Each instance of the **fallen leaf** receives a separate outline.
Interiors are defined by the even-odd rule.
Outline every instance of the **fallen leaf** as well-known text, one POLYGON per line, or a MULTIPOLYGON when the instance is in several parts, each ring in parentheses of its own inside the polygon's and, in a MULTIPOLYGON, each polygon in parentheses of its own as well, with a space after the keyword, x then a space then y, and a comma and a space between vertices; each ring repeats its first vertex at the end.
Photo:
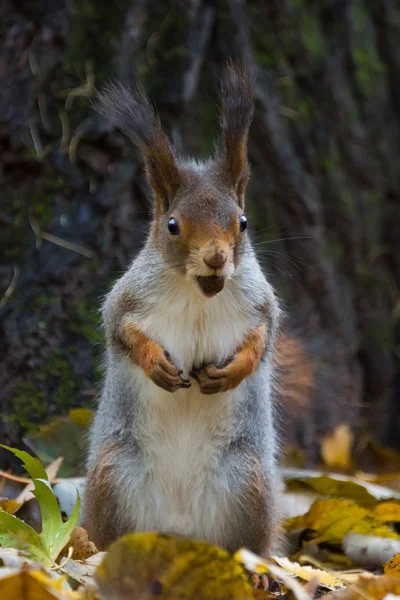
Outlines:
POLYGON ((93 542, 89 541, 87 532, 83 527, 76 526, 73 530, 69 541, 65 547, 61 551, 59 556, 63 557, 68 555, 68 551, 70 547, 73 547, 73 552, 71 558, 75 560, 84 560, 92 556, 98 552, 98 550, 93 542))
POLYGON ((252 589, 243 568, 227 551, 207 542, 190 540, 171 535, 148 533, 137 533, 124 536, 112 545, 103 561, 96 571, 95 578, 101 593, 107 598, 122 600, 134 598, 147 599, 156 595, 162 599, 189 599, 197 598, 210 599, 233 599, 250 600, 252 596, 252 589))
POLYGON ((63 563, 62 570, 65 573, 72 579, 79 583, 89 586, 94 585, 94 575, 97 568, 104 558, 106 554, 105 552, 98 552, 98 553, 83 561, 78 561, 71 559, 63 563))
POLYGON ((374 511, 379 517, 383 522, 400 522, 400 502, 383 502, 375 507, 374 511))
POLYGON ((289 573, 306 581, 310 581, 315 577, 317 577, 320 585, 329 589, 334 590, 342 589, 347 586, 347 582, 334 574, 334 573, 319 569, 314 568, 310 566, 303 566, 295 562, 290 561, 289 558, 272 556, 271 558, 282 568, 289 573))
POLYGON ((384 575, 379 577, 367 577, 361 576, 356 583, 351 586, 345 591, 333 593, 323 596, 323 600, 383 600, 387 594, 400 595, 400 579, 393 576, 384 575))
POLYGON ((363 485, 350 481, 345 481, 336 479, 327 475, 322 476, 303 478, 294 478, 285 480, 289 490, 310 490, 322 495, 332 497, 348 498, 355 501, 359 504, 366 506, 376 504, 377 500, 373 495, 369 493, 363 485))
POLYGON ((284 583, 286 587, 292 591, 296 600, 312 600, 312 597, 304 588, 293 576, 288 574, 285 570, 270 562, 265 560, 247 549, 241 549, 235 553, 235 559, 238 563, 243 564, 247 571, 262 574, 260 573, 268 572, 284 583))
POLYGON ((384 571, 385 575, 389 575, 393 576, 400 577, 400 552, 398 552, 394 557, 387 561, 384 565, 384 571))
POLYGON ((324 464, 330 468, 349 469, 352 465, 351 453, 354 437, 353 433, 348 425, 342 424, 335 429, 332 434, 324 437, 321 443, 321 454, 324 464))
POLYGON ((288 530, 308 528, 314 530, 320 541, 325 541, 334 544, 340 544, 345 535, 351 532, 388 538, 400 539, 400 536, 392 531, 388 526, 384 524, 374 512, 360 506, 351 500, 329 499, 322 499, 314 502, 309 511, 304 515, 296 517, 286 520, 285 525, 288 530))
POLYGON ((20 570, 4 568, 0 570, 0 599, 6 600, 83 600, 83 595, 79 592, 74 592, 68 589, 64 578, 52 578, 47 574, 40 570, 20 570))
POLYGON ((0 507, 1 509, 9 514, 13 515, 18 509, 21 505, 20 503, 13 499, 4 498, 0 498, 0 507))

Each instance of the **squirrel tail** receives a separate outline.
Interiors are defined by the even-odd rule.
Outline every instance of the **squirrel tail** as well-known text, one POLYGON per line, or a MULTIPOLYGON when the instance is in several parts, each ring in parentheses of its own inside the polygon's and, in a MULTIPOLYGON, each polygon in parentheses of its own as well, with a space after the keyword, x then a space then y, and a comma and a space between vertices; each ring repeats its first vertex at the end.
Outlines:
POLYGON ((277 341, 275 360, 275 368, 277 372, 276 383, 276 391, 279 402, 287 408, 292 409, 296 407, 299 409, 306 409, 312 402, 315 390, 315 370, 310 357, 301 341, 291 334, 282 334, 277 341))

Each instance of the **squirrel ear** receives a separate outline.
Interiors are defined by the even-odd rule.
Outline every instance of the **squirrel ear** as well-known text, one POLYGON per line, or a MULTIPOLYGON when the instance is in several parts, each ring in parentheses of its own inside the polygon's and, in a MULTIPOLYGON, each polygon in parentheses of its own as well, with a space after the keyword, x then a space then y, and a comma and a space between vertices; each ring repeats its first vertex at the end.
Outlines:
POLYGON ((94 107, 97 112, 129 137, 134 144, 140 148, 145 160, 147 177, 154 193, 156 205, 156 213, 161 214, 167 210, 174 196, 179 185, 179 175, 174 150, 155 110, 141 87, 131 90, 118 83, 111 84, 97 95, 94 107))
POLYGON ((220 94, 220 118, 222 133, 222 141, 220 149, 222 164, 222 169, 228 184, 235 192, 238 198, 240 206, 244 207, 244 194, 250 174, 250 170, 247 158, 247 146, 249 129, 253 118, 254 108, 253 82, 254 78, 253 73, 245 70, 243 66, 228 62, 225 67, 221 83, 220 94))

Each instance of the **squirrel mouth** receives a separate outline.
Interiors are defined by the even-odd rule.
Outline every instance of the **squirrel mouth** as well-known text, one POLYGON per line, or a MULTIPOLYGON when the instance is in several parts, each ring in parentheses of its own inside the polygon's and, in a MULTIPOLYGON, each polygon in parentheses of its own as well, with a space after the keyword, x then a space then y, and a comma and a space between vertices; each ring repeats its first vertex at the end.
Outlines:
POLYGON ((212 297, 216 295, 221 292, 224 286, 225 280, 224 276, 211 275, 213 276, 198 276, 197 280, 200 287, 205 296, 212 297))

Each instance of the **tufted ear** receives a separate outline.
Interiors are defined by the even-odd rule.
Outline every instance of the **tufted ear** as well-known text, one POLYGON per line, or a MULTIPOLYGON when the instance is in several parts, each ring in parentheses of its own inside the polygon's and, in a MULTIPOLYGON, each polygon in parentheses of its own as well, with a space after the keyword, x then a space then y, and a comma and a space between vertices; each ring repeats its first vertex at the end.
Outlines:
POLYGON ((156 112, 142 88, 129 89, 120 84, 111 84, 98 94, 94 106, 95 110, 113 125, 117 127, 139 147, 145 159, 147 177, 154 194, 156 206, 156 215, 165 212, 171 203, 179 185, 179 174, 176 162, 176 158, 173 148, 156 112))
POLYGON ((244 207, 244 195, 250 172, 247 156, 247 149, 248 135, 254 112, 253 73, 245 70, 243 66, 229 62, 225 67, 221 83, 220 96, 220 118, 222 134, 219 151, 222 163, 222 173, 228 184, 236 193, 240 206, 244 207))

